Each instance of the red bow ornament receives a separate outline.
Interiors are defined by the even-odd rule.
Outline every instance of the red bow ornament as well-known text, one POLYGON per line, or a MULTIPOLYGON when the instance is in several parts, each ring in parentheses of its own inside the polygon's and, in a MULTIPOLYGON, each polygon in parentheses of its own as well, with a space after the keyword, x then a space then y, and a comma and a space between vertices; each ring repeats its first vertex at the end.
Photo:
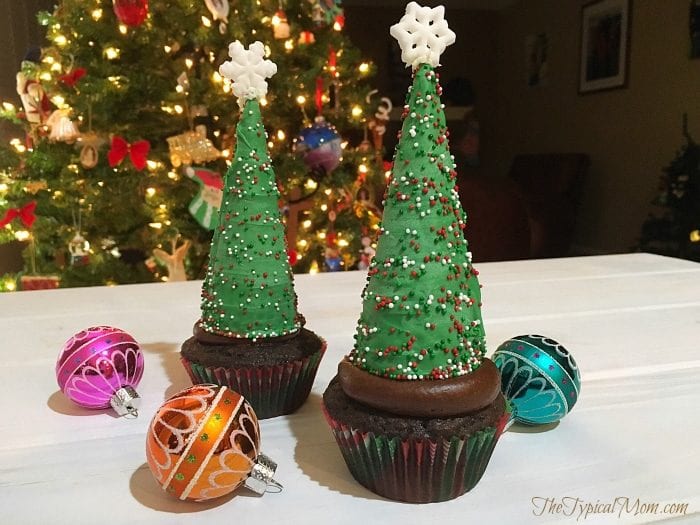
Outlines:
POLYGON ((18 217, 22 223, 26 228, 31 228, 36 218, 36 216, 34 212, 37 205, 36 201, 33 201, 20 208, 12 208, 7 211, 2 219, 0 219, 0 228, 4 227, 18 217))
POLYGON ((86 69, 79 67, 66 74, 59 77, 59 80, 64 84, 71 88, 75 87, 75 86, 80 79, 86 75, 86 69))
POLYGON ((121 163, 128 154, 134 167, 140 171, 146 167, 148 154, 150 150, 150 143, 146 140, 141 140, 130 144, 123 138, 115 135, 112 139, 111 148, 108 154, 108 159, 110 167, 115 167, 121 163))

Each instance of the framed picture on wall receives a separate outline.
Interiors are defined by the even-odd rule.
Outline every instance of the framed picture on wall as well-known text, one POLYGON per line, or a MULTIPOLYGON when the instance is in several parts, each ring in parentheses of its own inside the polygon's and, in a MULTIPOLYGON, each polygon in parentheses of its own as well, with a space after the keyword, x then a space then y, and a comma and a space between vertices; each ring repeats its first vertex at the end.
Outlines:
POLYGON ((630 6, 631 0, 597 0, 583 6, 581 20, 581 37, 579 79, 579 93, 587 93, 604 90, 626 87, 628 74, 628 64, 630 41, 630 23, 631 11, 630 6))

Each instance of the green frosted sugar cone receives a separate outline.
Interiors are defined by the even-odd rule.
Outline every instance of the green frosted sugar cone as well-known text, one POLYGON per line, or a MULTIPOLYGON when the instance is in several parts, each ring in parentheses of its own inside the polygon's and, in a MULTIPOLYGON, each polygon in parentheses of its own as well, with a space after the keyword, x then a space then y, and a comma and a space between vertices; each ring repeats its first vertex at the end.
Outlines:
POLYGON ((386 197, 376 254, 370 267, 368 282, 363 294, 363 309, 358 324, 355 346, 348 358, 351 362, 367 372, 394 380, 440 380, 466 375, 478 368, 484 356, 484 331, 482 323, 480 287, 463 232, 466 222, 456 185, 455 163, 449 149, 448 132, 438 76, 435 69, 445 48, 456 40, 444 17, 444 7, 427 8, 410 1, 400 22, 391 27, 391 34, 401 45, 403 62, 413 68, 413 82, 408 92, 386 197))
POLYGON ((436 502, 454 498, 471 489, 479 481, 508 418, 497 374, 484 375, 485 335, 482 320, 480 286, 464 234, 467 219, 459 198, 454 160, 449 149, 449 137, 437 72, 440 54, 456 38, 444 19, 444 7, 428 8, 409 2, 403 19, 390 30, 401 46, 403 61, 413 68, 413 81, 406 99, 401 130, 385 198, 385 206, 374 259, 370 266, 353 347, 346 360, 359 369, 348 373, 345 363, 324 394, 326 416, 350 471, 361 484, 384 497, 411 502, 436 502), (403 402, 386 403, 386 390, 397 393, 403 402), (427 407, 439 406, 440 417, 426 417, 427 407), (380 377, 380 381, 369 380, 365 373, 380 377), (471 396, 465 403, 460 395, 471 396))
POLYGON ((436 73, 430 65, 423 64, 415 71, 413 85, 408 95, 400 139, 395 155, 394 166, 387 192, 386 202, 376 255, 370 268, 368 283, 363 294, 363 309, 358 325, 355 347, 349 357, 354 364, 371 373, 397 380, 437 380, 464 375, 477 369, 484 355, 484 332, 482 324, 480 286, 463 233, 466 217, 461 207, 455 183, 454 163, 448 147, 446 121, 440 98, 441 91, 436 73))
POLYGON ((296 310, 296 297, 291 269, 286 251, 285 234, 278 205, 280 195, 276 184, 274 171, 267 150, 267 136, 261 120, 259 101, 254 99, 245 102, 237 128, 237 141, 234 161, 227 171, 222 205, 219 214, 219 225, 214 231, 208 268, 202 289, 201 326, 206 332, 233 337, 253 338, 282 336, 299 330, 300 323, 296 310))
POLYGON ((214 383, 230 387, 245 396, 260 418, 279 416, 296 410, 308 397, 318 366, 326 347, 325 341, 303 327, 303 317, 297 312, 297 298, 286 247, 285 230, 278 205, 280 196, 267 146, 267 136, 262 122, 259 99, 268 91, 265 79, 276 73, 276 65, 265 58, 265 45, 256 41, 247 49, 238 41, 228 46, 231 59, 221 66, 220 73, 231 80, 233 92, 238 98, 240 115, 236 130, 236 147, 233 161, 226 173, 222 201, 212 241, 208 266, 202 289, 200 318, 193 337, 184 342, 181 350, 182 362, 194 383, 214 383))

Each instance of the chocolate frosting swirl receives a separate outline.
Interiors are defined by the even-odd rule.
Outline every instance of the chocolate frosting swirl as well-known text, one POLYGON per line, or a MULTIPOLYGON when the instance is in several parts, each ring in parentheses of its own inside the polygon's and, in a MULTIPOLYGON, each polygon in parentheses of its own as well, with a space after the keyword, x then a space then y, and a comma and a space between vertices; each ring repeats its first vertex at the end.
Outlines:
POLYGON ((358 368, 345 359, 338 366, 338 377, 343 391, 350 397, 361 403, 377 409, 399 415, 418 417, 456 417, 477 411, 491 404, 500 393, 501 381, 499 371, 490 359, 484 359, 477 371, 458 377, 440 380, 394 380, 376 376, 358 368))

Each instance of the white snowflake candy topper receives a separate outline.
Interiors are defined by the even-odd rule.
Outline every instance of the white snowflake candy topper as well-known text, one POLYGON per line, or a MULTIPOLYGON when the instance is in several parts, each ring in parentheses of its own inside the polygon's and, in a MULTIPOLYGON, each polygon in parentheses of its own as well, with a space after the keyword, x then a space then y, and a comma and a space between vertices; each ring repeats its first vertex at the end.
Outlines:
POLYGON ((265 59, 265 47, 259 40, 251 44, 247 50, 240 41, 235 41, 229 45, 229 55, 232 59, 223 63, 219 69, 220 74, 233 82, 232 86, 234 95, 239 98, 239 104, 242 108, 246 100, 259 99, 267 93, 268 85, 265 79, 273 76, 277 71, 277 65, 270 60, 265 59))
POLYGON ((391 26, 390 33, 398 42, 402 50, 402 60, 409 66, 415 69, 422 64, 428 64, 434 67, 440 66, 440 56, 448 46, 454 43, 456 39, 455 33, 448 28, 448 24, 444 17, 444 5, 433 8, 420 6, 417 2, 410 2, 406 7, 406 13, 397 24, 391 26))

